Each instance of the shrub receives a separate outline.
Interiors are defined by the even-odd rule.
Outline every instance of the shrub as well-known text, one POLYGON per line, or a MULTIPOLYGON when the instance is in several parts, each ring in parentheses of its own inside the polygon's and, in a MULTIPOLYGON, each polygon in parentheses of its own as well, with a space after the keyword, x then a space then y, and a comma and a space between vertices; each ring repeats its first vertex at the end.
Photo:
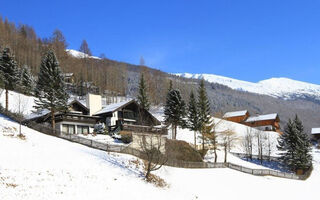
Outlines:
POLYGON ((127 144, 132 142, 132 133, 127 131, 120 131, 120 134, 122 142, 123 142, 127 144))
POLYGON ((199 152, 198 152, 187 143, 188 142, 177 140, 167 140, 166 145, 166 153, 169 159, 175 159, 185 161, 198 162, 202 162, 202 158, 199 152))

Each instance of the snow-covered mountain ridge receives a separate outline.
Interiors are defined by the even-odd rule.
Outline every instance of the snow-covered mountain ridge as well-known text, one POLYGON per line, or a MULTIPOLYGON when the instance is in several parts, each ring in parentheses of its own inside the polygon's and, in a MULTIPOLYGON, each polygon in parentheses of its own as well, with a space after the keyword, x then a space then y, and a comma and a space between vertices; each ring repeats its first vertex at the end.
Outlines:
POLYGON ((75 50, 71 49, 67 49, 66 52, 70 55, 76 58, 89 58, 98 59, 102 59, 100 58, 95 56, 91 56, 82 52, 75 50))
POLYGON ((313 84, 305 82, 293 80, 288 78, 272 78, 265 80, 260 81, 256 83, 245 81, 235 79, 217 75, 211 74, 200 74, 180 73, 176 73, 175 75, 187 78, 202 79, 212 83, 218 83, 229 87, 236 90, 246 91, 248 92, 260 94, 267 95, 288 100, 298 98, 312 98, 320 100, 320 85, 313 84))

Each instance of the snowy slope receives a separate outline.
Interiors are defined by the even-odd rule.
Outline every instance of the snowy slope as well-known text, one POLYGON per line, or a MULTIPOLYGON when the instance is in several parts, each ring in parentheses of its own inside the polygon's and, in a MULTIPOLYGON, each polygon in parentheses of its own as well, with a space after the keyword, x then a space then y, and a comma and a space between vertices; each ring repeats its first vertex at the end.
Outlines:
MULTIPOLYGON (((19 104, 20 106, 20 112, 23 112, 24 115, 28 115, 32 113, 35 109, 32 107, 36 105, 35 104, 34 99, 35 101, 35 97, 31 96, 24 95, 14 91, 9 91, 9 96, 8 94, 9 100, 9 110, 12 112, 19 112, 19 104)), ((2 89, 0 89, 0 103, 4 108, 5 106, 5 91, 2 89)))
MULTIPOLYGON (((241 124, 213 117, 215 118, 211 118, 216 125, 216 131, 221 133, 228 130, 234 131, 238 139, 234 146, 231 148, 231 152, 238 153, 245 153, 242 145, 244 138, 248 131, 252 134, 256 133, 258 130, 254 128, 241 124)), ((272 156, 277 156, 277 140, 279 136, 278 132, 270 131, 260 131, 260 135, 261 134, 267 137, 269 136, 271 148, 272 156)), ((194 144, 194 132, 186 128, 184 129, 178 126, 177 133, 177 139, 185 141, 191 144, 194 144)), ((151 107, 150 111, 158 120, 163 121, 164 119, 164 107, 151 107)), ((196 137, 197 137, 196 141, 197 145, 202 144, 201 136, 198 132, 196 137)), ((256 141, 253 141, 253 147, 254 145, 253 154, 257 154, 256 141)), ((169 128, 168 133, 168 137, 171 138, 172 132, 171 128, 169 128)))
POLYGON ((156 200, 173 199, 245 199, 249 200, 258 198, 263 200, 278 199, 316 199, 318 195, 318 187, 320 183, 320 151, 314 151, 314 170, 311 177, 305 181, 299 181, 266 176, 266 177, 253 176, 226 168, 220 169, 187 169, 164 167, 155 173, 163 178, 169 184, 169 188, 158 188, 142 180, 140 167, 131 162, 136 161, 136 157, 120 154, 110 154, 71 142, 42 134, 24 127, 23 132, 26 136, 26 140, 22 140, 16 137, 18 125, 0 115, 0 162, 0 177, 0 199, 10 200, 19 199, 33 200, 74 199, 80 200, 85 199, 92 199, 97 200, 104 199, 152 199, 156 200))
MULTIPOLYGON (((218 118, 213 118, 214 123, 216 123, 216 131, 219 133, 229 130, 233 131, 237 137, 237 140, 231 148, 231 152, 238 153, 245 153, 245 151, 243 145, 244 138, 249 130, 252 134, 256 133, 257 129, 246 126, 242 124, 236 123, 230 121, 222 120, 218 118)), ((268 137, 269 135, 271 150, 271 155, 273 156, 277 156, 277 140, 279 136, 280 135, 276 132, 270 131, 260 131, 259 133, 266 137, 268 137)), ((189 130, 190 129, 183 129, 179 127, 177 131, 177 139, 185 141, 191 144, 194 144, 194 132, 189 130)), ((253 142, 253 154, 258 155, 257 141, 255 139, 253 142)), ((200 133, 197 133, 197 141, 196 139, 197 145, 203 144, 202 143, 201 137, 200 133)), ((171 135, 171 130, 169 130, 169 135, 171 135)), ((218 143, 219 141, 219 136, 218 138, 218 143)))
POLYGON ((286 99, 291 99, 295 97, 299 97, 310 96, 320 100, 320 85, 313 84, 294 80, 286 78, 273 78, 265 80, 260 81, 256 83, 245 81, 235 79, 217 75, 211 74, 199 74, 181 73, 175 74, 175 75, 187 78, 203 79, 209 82, 222 84, 227 86, 233 89, 271 96, 286 99))
POLYGON ((76 50, 70 49, 65 50, 67 51, 67 53, 74 57, 79 58, 83 58, 87 57, 85 58, 101 59, 101 58, 94 56, 90 56, 86 54, 76 50))

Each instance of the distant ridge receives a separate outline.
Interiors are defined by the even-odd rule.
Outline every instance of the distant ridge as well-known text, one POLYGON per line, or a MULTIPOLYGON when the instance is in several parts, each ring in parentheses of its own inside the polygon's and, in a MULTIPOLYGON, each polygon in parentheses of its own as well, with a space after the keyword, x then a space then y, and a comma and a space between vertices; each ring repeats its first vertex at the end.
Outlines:
POLYGON ((261 94, 283 99, 288 100, 300 98, 313 98, 320 101, 320 85, 299 81, 294 80, 287 78, 272 78, 265 80, 260 81, 256 83, 245 81, 235 79, 217 75, 211 74, 200 74, 180 73, 176 73, 175 75, 186 78, 203 79, 209 82, 214 83, 218 83, 229 87, 236 90, 245 91, 253 93, 261 94))

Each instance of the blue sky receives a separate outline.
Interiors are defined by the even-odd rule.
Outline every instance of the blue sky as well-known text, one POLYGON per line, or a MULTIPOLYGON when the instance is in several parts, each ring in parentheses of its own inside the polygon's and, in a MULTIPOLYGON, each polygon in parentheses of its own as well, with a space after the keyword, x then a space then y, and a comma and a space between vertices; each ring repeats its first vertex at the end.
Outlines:
POLYGON ((31 0, 12 0, 1 2, 0 15, 12 21, 31 25, 41 37, 49 37, 56 28, 60 29, 64 34, 71 49, 79 49, 82 40, 86 39, 93 54, 98 56, 103 52, 108 58, 135 64, 139 63, 140 56, 144 57, 146 65, 168 72, 211 73, 254 82, 272 77, 287 77, 299 80, 320 84, 320 1, 316 0, 199 0, 163 0, 159 1, 145 0, 120 0, 104 1, 92 0, 88 1, 54 0, 49 1, 31 0))

